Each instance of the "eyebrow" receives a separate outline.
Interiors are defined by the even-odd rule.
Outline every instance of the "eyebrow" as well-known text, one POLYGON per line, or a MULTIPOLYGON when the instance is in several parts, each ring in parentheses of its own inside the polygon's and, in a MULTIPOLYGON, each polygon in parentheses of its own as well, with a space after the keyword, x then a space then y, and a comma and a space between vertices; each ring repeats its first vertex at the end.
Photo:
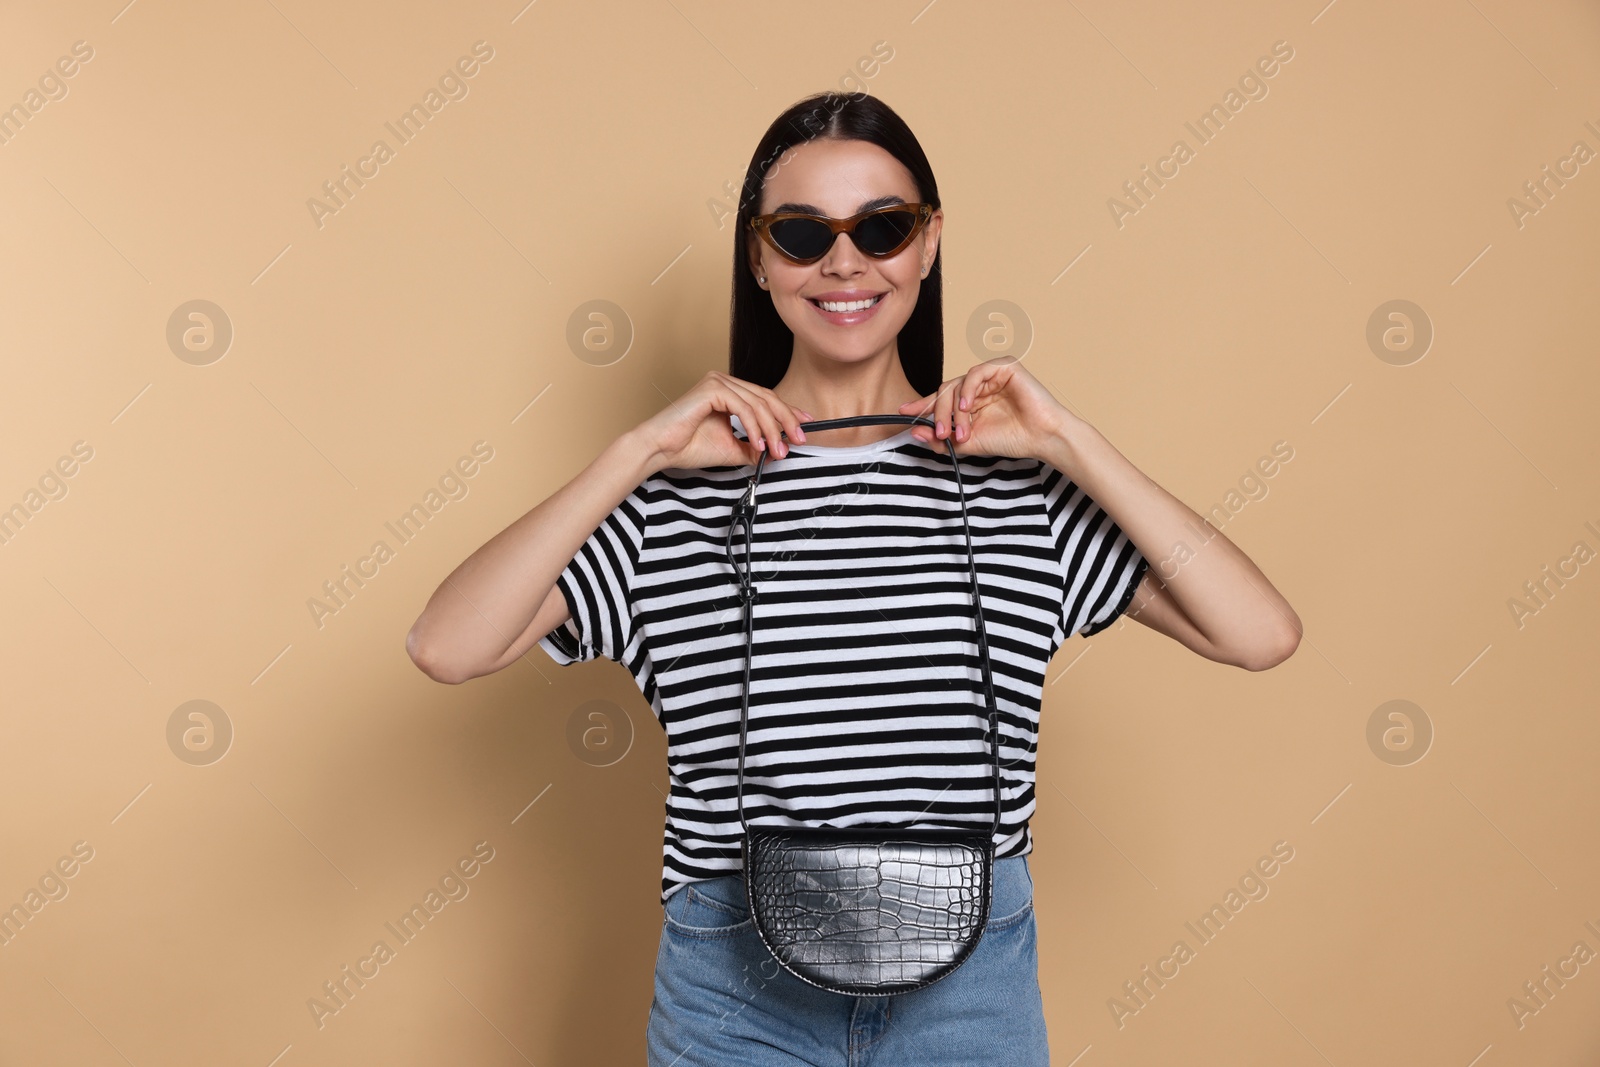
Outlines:
MULTIPOLYGON (((895 204, 903 204, 907 202, 900 196, 891 194, 863 202, 857 209, 855 215, 895 204)), ((827 213, 813 205, 806 203, 787 202, 778 206, 772 210, 772 214, 794 212, 826 216, 827 213)))

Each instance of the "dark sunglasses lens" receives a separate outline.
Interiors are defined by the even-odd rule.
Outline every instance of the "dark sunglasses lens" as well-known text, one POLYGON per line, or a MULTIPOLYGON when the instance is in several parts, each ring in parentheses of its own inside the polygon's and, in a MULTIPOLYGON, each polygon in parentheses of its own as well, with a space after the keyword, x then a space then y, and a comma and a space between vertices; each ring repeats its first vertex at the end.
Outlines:
POLYGON ((833 238, 828 226, 812 219, 786 219, 773 222, 768 230, 773 240, 786 254, 802 259, 812 259, 824 255, 830 247, 833 238))
POLYGON ((916 211, 909 209, 899 209, 880 213, 861 220, 856 229, 854 239, 857 248, 869 255, 882 256, 890 254, 905 244, 917 221, 916 211))

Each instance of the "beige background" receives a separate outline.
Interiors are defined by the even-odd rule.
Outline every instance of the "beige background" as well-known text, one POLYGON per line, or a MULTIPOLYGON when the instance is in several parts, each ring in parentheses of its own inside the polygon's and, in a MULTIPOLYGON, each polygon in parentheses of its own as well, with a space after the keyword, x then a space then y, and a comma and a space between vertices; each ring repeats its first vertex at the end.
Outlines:
POLYGON ((609 441, 725 362, 731 229, 718 216, 768 121, 797 98, 855 76, 904 115, 929 153, 944 195, 948 376, 972 365, 968 323, 995 299, 1025 315, 1029 366, 1157 482, 1223 527, 1283 590, 1307 626, 1297 655, 1263 675, 1215 665, 1131 622, 1061 651, 1046 694, 1034 863, 1044 996, 1056 1063, 1567 1065, 1600 1057, 1600 964, 1590 961, 1519 1025, 1507 1003, 1582 943, 1600 953, 1594 698, 1600 564, 1587 562, 1519 626, 1508 603, 1547 566, 1600 548, 1594 350, 1600 163, 1590 162, 1519 226, 1507 202, 1582 143, 1600 152, 1600 14, 1584 3, 1228 4, 818 4, 749 9, 709 3, 213 4, 112 0, 10 9, 0 41, 0 104, 19 102, 78 40, 94 53, 0 150, 5 219, 0 505, 28 512, 0 549, 4 738, 0 751, 0 904, 22 903, 77 842, 93 854, 0 950, 0 1063, 44 1064, 640 1063, 656 948, 665 739, 624 670, 604 662, 558 670, 543 653, 459 688, 432 683, 405 656, 404 634, 444 573, 572 476, 609 441), (320 227, 307 205, 480 40, 494 51, 454 99, 320 227), (358 960, 479 841, 493 860, 320 1029, 306 1003, 358 960), (194 766, 168 743, 168 722, 188 700, 216 704, 234 731, 223 759, 194 766), (1186 931, 1280 840, 1294 855, 1210 945, 1186 931), (181 360, 167 344, 168 319, 201 298, 219 305, 235 331, 228 351, 181 360), (628 351, 581 359, 566 342, 570 316, 592 299, 614 301, 632 324, 628 351), (1208 145, 1185 130, 1281 40, 1294 54, 1208 145), (1401 298, 1420 306, 1436 336, 1386 363, 1366 341, 1373 312, 1401 298), (493 452, 415 537, 403 545, 386 530, 481 441, 493 452), (1182 137, 1195 157, 1119 228, 1107 204, 1182 137), (1108 1003, 1183 938, 1195 957, 1119 1027, 1108 1003), (394 556, 320 626, 307 604, 382 538, 394 556), (1432 742, 1373 746, 1368 721, 1389 700, 1413 701, 1432 742), (569 722, 589 700, 615 704, 610 731, 571 745, 569 722), (1268 479, 1249 475, 1280 440, 1294 452, 1268 479), (49 478, 78 441, 93 457, 49 478))

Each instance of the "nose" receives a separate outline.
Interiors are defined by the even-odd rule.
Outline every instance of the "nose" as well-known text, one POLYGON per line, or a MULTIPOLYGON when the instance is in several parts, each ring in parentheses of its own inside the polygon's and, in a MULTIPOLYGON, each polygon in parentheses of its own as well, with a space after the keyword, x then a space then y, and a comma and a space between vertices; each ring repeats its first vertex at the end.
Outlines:
POLYGON ((866 257, 856 248, 848 233, 840 233, 836 237, 828 253, 819 262, 825 270, 837 273, 858 273, 864 268, 866 257))

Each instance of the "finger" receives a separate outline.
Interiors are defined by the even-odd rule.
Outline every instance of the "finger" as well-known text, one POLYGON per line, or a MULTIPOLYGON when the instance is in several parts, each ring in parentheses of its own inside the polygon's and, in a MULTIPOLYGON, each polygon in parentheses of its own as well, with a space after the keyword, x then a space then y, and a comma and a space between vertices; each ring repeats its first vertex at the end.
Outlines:
POLYGON ((738 416, 745 433, 742 443, 745 455, 745 465, 754 465, 765 450, 764 443, 758 427, 758 420, 751 405, 736 402, 729 405, 738 416))
POLYGON ((800 422, 810 418, 810 414, 797 406, 789 404, 781 399, 773 389, 760 386, 742 379, 733 379, 733 384, 746 390, 773 412, 775 420, 782 428, 787 429, 789 421, 800 422))
POLYGON ((743 450, 745 465, 754 465, 763 449, 757 443, 761 435, 753 405, 747 401, 741 391, 729 384, 725 379, 713 395, 712 402, 713 409, 737 416, 745 433, 745 439, 734 438, 743 450))
POLYGON ((771 389, 752 385, 741 380, 740 384, 754 390, 774 408, 779 422, 787 427, 791 416, 797 427, 799 422, 810 421, 817 421, 815 416, 796 405, 786 403, 771 389))
POLYGON ((900 412, 908 414, 920 414, 931 408, 937 399, 937 392, 932 395, 918 398, 904 403, 898 408, 900 412))
POLYGON ((936 423, 935 437, 940 440, 948 438, 951 433, 951 413, 960 384, 964 376, 952 379, 940 388, 932 416, 936 423))
POLYGON ((989 364, 981 364, 964 375, 955 393, 952 417, 953 429, 959 442, 970 439, 973 419, 976 409, 975 401, 993 377, 995 371, 989 364))
MULTIPOLYGON (((938 401, 938 390, 933 394, 908 401, 899 406, 899 411, 903 414, 932 418, 931 413, 938 401)), ((919 424, 914 424, 910 432, 913 437, 925 444, 930 442, 932 438, 930 432, 919 424)))
POLYGON ((773 410, 765 403, 764 391, 735 379, 727 381, 727 388, 738 392, 749 404, 753 412, 752 420, 746 423, 748 433, 759 437, 758 445, 775 458, 782 458, 787 452, 787 446, 781 438, 781 425, 773 410))
MULTIPOLYGON (((937 399, 937 391, 935 394, 914 399, 901 404, 898 409, 900 413, 909 415, 924 416, 931 410, 937 399)), ((913 424, 910 433, 916 439, 926 444, 930 439, 929 434, 920 424, 913 424)))
POLYGON ((800 422, 813 421, 808 413, 783 401, 768 389, 764 398, 787 437, 788 442, 805 442, 804 432, 800 427, 800 422))
POLYGON ((974 381, 980 368, 975 368, 962 377, 960 383, 952 390, 950 410, 950 434, 958 443, 963 442, 970 437, 971 413, 968 409, 968 397, 974 387, 974 381))
MULTIPOLYGON (((740 455, 736 462, 746 465, 752 465, 760 454, 750 430, 754 418, 743 398, 738 392, 730 387, 735 378, 717 371, 708 371, 699 386, 708 393, 705 402, 710 413, 715 413, 723 419, 723 424, 740 455), (728 419, 736 416, 746 436, 741 439, 728 419)), ((695 428, 696 437, 703 427, 703 423, 695 428)))

